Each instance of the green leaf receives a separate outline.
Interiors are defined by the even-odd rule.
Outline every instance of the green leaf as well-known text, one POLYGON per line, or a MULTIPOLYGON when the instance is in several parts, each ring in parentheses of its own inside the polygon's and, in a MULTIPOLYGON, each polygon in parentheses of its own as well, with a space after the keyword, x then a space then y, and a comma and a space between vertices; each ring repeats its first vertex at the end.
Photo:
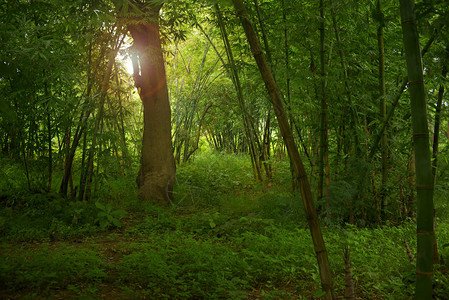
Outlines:
POLYGON ((111 215, 114 217, 119 219, 125 216, 126 216, 127 212, 123 210, 117 209, 119 210, 115 210, 111 212, 111 215))
POLYGON ((98 213, 97 216, 99 218, 104 218, 108 215, 104 212, 102 211, 98 213))
POLYGON ((326 295, 326 292, 322 290, 317 290, 314 295, 314 297, 322 297, 326 295))
POLYGON ((105 219, 102 220, 101 221, 100 219, 99 224, 101 228, 105 228, 109 227, 110 223, 111 222, 109 222, 105 219))
POLYGON ((212 229, 216 227, 216 225, 214 221, 212 220, 210 220, 209 224, 212 229))
POLYGON ((119 220, 115 219, 113 219, 112 222, 116 227, 121 227, 122 225, 122 224, 119 220))
POLYGON ((106 209, 104 205, 99 202, 95 202, 95 206, 99 209, 105 211, 106 209))

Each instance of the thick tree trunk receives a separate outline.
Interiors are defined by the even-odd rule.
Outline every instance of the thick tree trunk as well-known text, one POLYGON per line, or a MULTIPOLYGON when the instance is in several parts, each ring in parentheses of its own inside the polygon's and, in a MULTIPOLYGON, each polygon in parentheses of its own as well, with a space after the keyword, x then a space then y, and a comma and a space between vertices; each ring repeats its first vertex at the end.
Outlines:
POLYGON ((244 29, 254 57, 268 92, 270 96, 283 138, 297 178, 300 189, 305 211, 309 226, 319 267, 321 279, 322 290, 326 292, 325 299, 335 299, 331 273, 326 249, 318 219, 314 202, 309 182, 292 133, 278 88, 269 68, 261 49, 257 36, 251 23, 247 12, 242 0, 232 0, 233 4, 244 29))
POLYGON ((433 270, 433 242, 434 238, 433 217, 433 181, 429 140, 427 116, 427 107, 424 83, 422 61, 419 43, 419 38, 414 10, 414 0, 400 0, 400 5, 403 39, 409 81, 408 86, 410 94, 411 111, 412 115, 413 141, 415 154, 415 161, 417 200, 417 253, 416 276, 416 284, 415 299, 431 299, 433 290, 432 286, 433 270))
POLYGON ((142 162, 137 181, 139 188, 139 197, 144 200, 154 200, 163 205, 169 204, 173 199, 173 187, 175 180, 175 163, 173 153, 171 135, 171 115, 164 63, 159 30, 158 18, 161 5, 155 5, 150 7, 153 20, 127 26, 134 40, 133 48, 137 52, 133 63, 135 84, 143 104, 144 116, 144 127, 142 153, 142 162))

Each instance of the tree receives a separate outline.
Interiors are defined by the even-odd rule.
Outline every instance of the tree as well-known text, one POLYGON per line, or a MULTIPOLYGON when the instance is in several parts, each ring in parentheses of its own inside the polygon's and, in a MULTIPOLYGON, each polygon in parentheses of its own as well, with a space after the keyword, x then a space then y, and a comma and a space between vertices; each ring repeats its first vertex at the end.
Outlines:
POLYGON ((173 199, 173 187, 175 179, 175 164, 172 147, 171 132, 171 115, 163 55, 159 30, 159 14, 162 4, 148 4, 143 1, 135 1, 144 15, 128 23, 128 29, 133 39, 133 77, 143 105, 144 121, 144 131, 143 136, 141 165, 137 179, 139 190, 139 198, 146 200, 154 200, 161 204, 169 204, 173 199))
MULTIPOLYGON (((376 9, 377 15, 379 19, 379 25, 377 31, 378 46, 379 58, 379 83, 380 105, 380 119, 384 123, 387 115, 386 106, 385 65, 384 44, 384 36, 383 32, 384 22, 381 4, 380 0, 377 0, 376 9)), ((386 188, 388 173, 387 165, 388 163, 388 155, 387 132, 384 130, 382 134, 381 141, 381 154, 382 158, 381 166, 382 170, 381 191, 380 195, 381 201, 381 210, 380 212, 383 219, 385 220, 386 213, 388 209, 388 199, 386 193, 386 188)))
POLYGON ((421 53, 414 9, 414 0, 400 0, 400 7, 403 37, 408 76, 409 81, 408 86, 410 97, 410 102, 412 117, 413 139, 415 159, 415 168, 417 199, 417 253, 416 276, 416 284, 415 299, 432 299, 433 259, 433 242, 434 238, 433 217, 433 194, 434 178, 432 172, 430 148, 427 117, 427 107, 421 53))
POLYGON ((270 70, 260 46, 257 36, 250 21, 248 14, 242 0, 232 0, 234 7, 245 31, 246 36, 250 45, 252 53, 257 64, 269 95, 278 121, 281 133, 287 148, 288 153, 296 175, 296 179, 300 188, 303 203, 316 254, 320 272, 322 289, 325 293, 325 299, 334 299, 332 278, 326 249, 322 235, 310 186, 303 164, 293 137, 293 133, 289 124, 280 94, 279 90, 270 70))

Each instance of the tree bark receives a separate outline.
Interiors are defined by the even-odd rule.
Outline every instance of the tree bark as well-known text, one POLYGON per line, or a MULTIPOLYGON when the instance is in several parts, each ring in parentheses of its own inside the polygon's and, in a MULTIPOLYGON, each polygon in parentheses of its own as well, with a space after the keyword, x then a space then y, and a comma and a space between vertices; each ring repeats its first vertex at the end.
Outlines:
POLYGON ((261 49, 257 36, 251 23, 247 12, 242 0, 232 0, 235 9, 244 29, 253 55, 265 84, 267 90, 270 96, 283 138, 297 178, 301 193, 303 203, 317 258, 320 273, 322 289, 325 293, 325 299, 335 299, 331 273, 326 249, 321 231, 309 182, 301 159, 298 150, 293 138, 293 134, 290 128, 279 90, 269 68, 261 49))
POLYGON ((135 24, 129 24, 128 28, 133 38, 133 48, 137 52, 133 63, 135 84, 143 104, 144 116, 144 127, 141 165, 137 179, 139 190, 139 198, 146 201, 153 200, 163 205, 171 203, 173 199, 173 187, 175 180, 175 163, 173 153, 171 135, 171 112, 168 93, 163 55, 159 30, 159 12, 162 5, 152 5, 144 9, 151 15, 151 20, 140 21, 135 24))
POLYGON ((400 0, 400 7, 404 47, 409 81, 408 86, 410 94, 415 161, 417 200, 417 249, 416 282, 415 299, 431 299, 433 290, 432 286, 433 270, 433 242, 434 238, 433 219, 433 181, 427 117, 427 107, 421 53, 414 9, 414 0, 400 0))

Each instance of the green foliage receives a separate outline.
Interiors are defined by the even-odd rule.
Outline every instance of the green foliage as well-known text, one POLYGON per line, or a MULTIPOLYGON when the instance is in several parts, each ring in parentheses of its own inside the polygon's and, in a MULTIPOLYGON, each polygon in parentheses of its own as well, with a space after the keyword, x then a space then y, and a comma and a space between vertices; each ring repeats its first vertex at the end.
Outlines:
POLYGON ((261 194, 258 200, 258 208, 260 215, 264 218, 270 218, 278 220, 285 223, 289 223, 293 222, 301 224, 305 224, 305 216, 302 202, 301 197, 298 190, 294 195, 290 192, 281 191, 277 189, 272 189, 265 193, 261 194))
MULTIPOLYGON (((120 232, 112 232, 107 236, 92 236, 80 245, 70 246, 63 242, 53 243, 48 246, 34 246, 26 250, 19 245, 2 247, 1 273, 5 283, 3 289, 17 292, 27 287, 36 292, 57 289, 69 289, 79 295, 88 294, 99 295, 95 289, 95 282, 104 281, 105 273, 114 275, 111 285, 122 287, 120 292, 123 297, 194 298, 246 298, 254 293, 269 299, 309 298, 320 293, 318 270, 309 231, 299 227, 295 218, 283 218, 273 211, 270 219, 265 209, 243 216, 215 210, 196 210, 189 212, 174 208, 170 210, 154 207, 146 209, 144 218, 135 220, 133 225, 124 226, 120 232), (82 286, 84 282, 94 283, 90 287, 82 286), (74 282, 76 286, 68 286, 74 282)), ((342 294, 344 287, 344 264, 342 255, 344 246, 349 245, 351 252, 351 264, 357 295, 362 298, 386 297, 390 299, 396 299, 413 296, 414 266, 408 260, 403 240, 407 240, 413 255, 416 251, 415 244, 414 223, 398 227, 384 226, 380 228, 363 229, 348 225, 323 229, 334 274, 337 294, 342 294)), ((447 295, 446 285, 448 281, 447 266, 443 265, 435 270, 435 294, 442 299, 447 295)), ((437 235, 443 260, 449 261, 449 240, 447 224, 437 226, 437 235)), ((86 216, 87 207, 77 206, 78 223, 86 216)), ((100 209, 92 205, 94 218, 100 209)), ((39 203, 38 196, 33 203, 39 203)), ((280 215, 285 206, 281 205, 280 215)), ((267 209, 274 204, 267 204, 267 209)))
POLYGON ((224 155, 223 153, 211 152, 207 152, 197 156, 193 162, 185 164, 181 168, 177 170, 177 184, 175 188, 175 197, 180 205, 217 206, 219 205, 221 197, 228 194, 233 191, 247 189, 253 186, 255 181, 250 171, 247 158, 241 155, 224 155))
POLYGON ((330 216, 323 221, 329 224, 343 225, 350 221, 350 217, 351 211, 358 225, 362 226, 366 226, 375 222, 375 212, 374 201, 368 203, 366 200, 370 185, 369 179, 366 175, 372 167, 372 166, 361 160, 349 159, 347 167, 338 174, 338 177, 331 181, 328 187, 328 194, 318 203, 318 207, 322 210, 323 214, 330 216))
POLYGON ((10 191, 3 195, 6 205, 0 208, 0 235, 9 239, 20 240, 54 240, 67 238, 90 234, 113 227, 121 227, 121 220, 127 213, 123 210, 113 208, 110 203, 103 204, 99 202, 95 203, 72 201, 63 198, 56 194, 31 193, 27 192, 10 191))
POLYGON ((39 246, 32 249, 24 249, 13 252, 3 250, 0 254, 0 288, 17 291, 24 289, 39 291, 60 288, 65 288, 73 282, 82 283, 100 282, 107 276, 105 272, 105 265, 100 259, 97 253, 91 250, 83 249, 66 244, 62 244, 59 249, 50 248, 47 246, 39 246))
POLYGON ((0 229, 1 235, 13 240, 42 240, 66 238, 91 233, 98 231, 98 227, 94 225, 94 215, 95 211, 93 205, 79 202, 71 202, 61 198, 55 194, 34 194, 26 192, 13 192, 5 196, 7 206, 0 208, 0 215, 4 221, 0 229))
POLYGON ((105 229, 107 229, 111 227, 120 227, 123 225, 120 221, 120 219, 124 217, 127 213, 123 210, 119 209, 114 209, 110 203, 104 204, 103 204, 99 202, 95 202, 95 206, 98 208, 99 212, 97 213, 97 217, 94 222, 98 222, 100 226, 100 228, 105 229))
POLYGON ((155 240, 150 244, 143 244, 132 246, 134 252, 123 257, 119 266, 120 280, 123 283, 143 286, 144 294, 150 297, 169 298, 177 297, 184 298, 211 298, 234 297, 240 294, 242 289, 247 288, 246 275, 249 271, 247 266, 231 249, 212 240, 208 241, 200 241, 190 237, 169 234, 166 241, 155 240))
MULTIPOLYGON (((329 235, 329 244, 337 242, 341 245, 347 244, 350 248, 351 254, 351 264, 354 280, 364 292, 368 298, 373 298, 378 291, 391 291, 391 299, 395 299, 401 295, 413 296, 414 266, 409 262, 404 244, 404 238, 413 250, 415 240, 413 224, 407 224, 406 226, 396 227, 383 226, 382 228, 368 229, 358 229, 354 226, 346 225, 346 228, 336 231, 329 235), (382 277, 387 273, 387 277, 382 277)), ((344 265, 340 264, 336 264, 333 268, 342 276, 341 281, 343 284, 344 269, 344 265)), ((343 252, 341 247, 335 255, 341 255, 343 252)), ((338 249, 331 247, 332 252, 338 249)), ((341 262, 344 260, 340 258, 341 262)))

